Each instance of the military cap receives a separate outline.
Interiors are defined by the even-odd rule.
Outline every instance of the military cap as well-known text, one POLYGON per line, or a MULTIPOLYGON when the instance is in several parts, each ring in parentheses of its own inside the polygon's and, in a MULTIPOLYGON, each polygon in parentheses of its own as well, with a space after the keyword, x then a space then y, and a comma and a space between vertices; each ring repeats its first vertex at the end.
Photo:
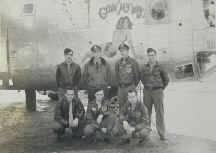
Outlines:
POLYGON ((105 93, 104 92, 104 90, 102 89, 96 89, 94 92, 94 94, 101 92, 105 93))
POLYGON ((121 44, 120 44, 118 49, 120 50, 124 49, 125 50, 129 50, 129 46, 127 44, 123 43, 121 44))
POLYGON ((92 53, 93 52, 100 51, 103 49, 98 45, 93 45, 91 48, 92 53))
POLYGON ((117 96, 113 97, 112 97, 110 101, 109 108, 108 107, 109 111, 111 111, 117 113, 118 113, 119 109, 118 111, 119 107, 119 101, 117 96))
POLYGON ((73 55, 73 50, 69 48, 65 48, 64 51, 65 56, 66 55, 70 52, 72 52, 73 55))
POLYGON ((147 51, 147 53, 154 52, 156 55, 157 53, 157 51, 156 50, 152 48, 148 48, 147 51))

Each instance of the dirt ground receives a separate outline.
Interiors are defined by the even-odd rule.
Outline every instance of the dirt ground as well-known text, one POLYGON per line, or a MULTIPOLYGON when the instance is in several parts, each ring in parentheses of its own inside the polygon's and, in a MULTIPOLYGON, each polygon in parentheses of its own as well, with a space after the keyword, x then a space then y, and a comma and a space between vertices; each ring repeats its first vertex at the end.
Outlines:
POLYGON ((168 135, 169 141, 166 143, 161 142, 155 132, 152 133, 151 140, 142 144, 137 144, 135 140, 129 145, 119 145, 114 142, 110 144, 103 143, 89 144, 84 140, 80 140, 74 139, 69 134, 65 136, 63 142, 57 142, 50 128, 53 122, 53 110, 56 102, 52 101, 42 100, 38 101, 38 105, 42 106, 43 110, 42 112, 29 113, 25 111, 24 103, 18 103, 8 106, 1 108, 0 109, 0 153, 216 153, 216 142, 210 140, 171 134, 168 135))

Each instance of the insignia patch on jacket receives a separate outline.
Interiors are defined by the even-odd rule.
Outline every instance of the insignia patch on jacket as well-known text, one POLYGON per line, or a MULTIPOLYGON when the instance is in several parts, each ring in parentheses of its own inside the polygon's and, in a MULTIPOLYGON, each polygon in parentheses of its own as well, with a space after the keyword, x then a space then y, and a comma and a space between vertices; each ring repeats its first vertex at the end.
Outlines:
POLYGON ((106 112, 107 110, 107 106, 102 106, 101 108, 102 112, 106 112))
POLYGON ((131 64, 127 64, 125 69, 127 73, 132 73, 132 65, 131 64))

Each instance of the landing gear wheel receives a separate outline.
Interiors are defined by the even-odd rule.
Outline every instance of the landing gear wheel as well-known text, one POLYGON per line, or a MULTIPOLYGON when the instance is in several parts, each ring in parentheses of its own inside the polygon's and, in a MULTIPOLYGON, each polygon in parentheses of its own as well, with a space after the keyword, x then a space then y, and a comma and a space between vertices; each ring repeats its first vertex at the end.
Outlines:
POLYGON ((27 89, 25 90, 26 100, 26 110, 30 112, 32 112, 36 111, 36 91, 33 89, 27 89))

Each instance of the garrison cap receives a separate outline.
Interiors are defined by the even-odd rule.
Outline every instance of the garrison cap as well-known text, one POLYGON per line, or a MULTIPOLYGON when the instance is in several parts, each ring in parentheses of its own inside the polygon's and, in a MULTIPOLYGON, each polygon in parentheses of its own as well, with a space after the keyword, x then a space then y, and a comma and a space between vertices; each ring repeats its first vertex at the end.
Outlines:
POLYGON ((91 47, 91 51, 94 52, 101 51, 103 49, 98 45, 94 45, 91 47))
POLYGON ((73 50, 69 48, 65 48, 64 51, 65 56, 66 55, 71 52, 72 52, 73 55, 73 50))
POLYGON ((110 101, 110 103, 108 107, 109 110, 113 112, 118 113, 115 111, 119 111, 119 101, 117 96, 113 97, 112 97, 110 101))
POLYGON ((124 49, 125 50, 129 50, 129 46, 127 44, 123 43, 121 44, 120 44, 118 48, 119 50, 124 49))
POLYGON ((147 53, 154 52, 156 55, 157 53, 157 51, 156 50, 152 48, 148 48, 147 51, 147 53))

